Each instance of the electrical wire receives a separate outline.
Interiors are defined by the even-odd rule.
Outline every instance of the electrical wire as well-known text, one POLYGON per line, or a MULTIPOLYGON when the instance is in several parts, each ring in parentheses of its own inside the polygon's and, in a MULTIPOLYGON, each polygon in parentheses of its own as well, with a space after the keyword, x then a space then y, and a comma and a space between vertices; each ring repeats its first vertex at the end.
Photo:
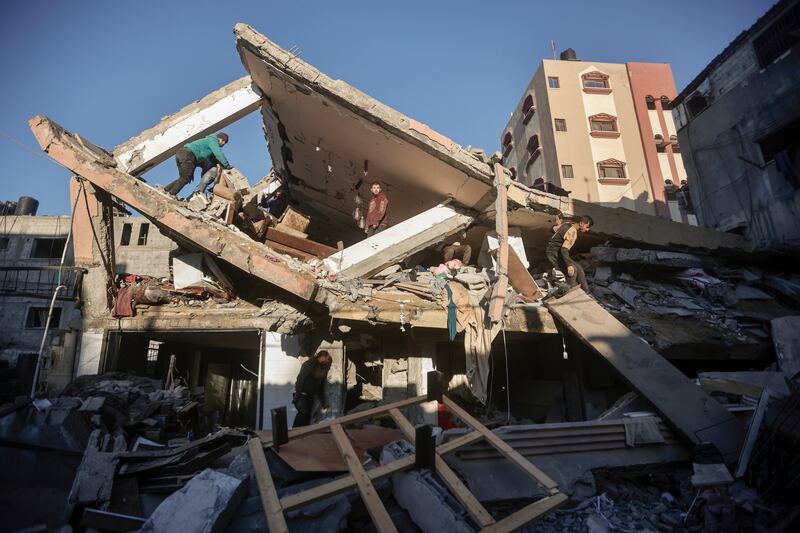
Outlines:
POLYGON ((501 327, 503 338, 503 342, 505 358, 506 387, 507 405, 507 425, 510 425, 511 421, 511 417, 510 410, 511 410, 510 395, 509 368, 507 347, 506 340, 506 335, 504 321, 501 321, 501 327))

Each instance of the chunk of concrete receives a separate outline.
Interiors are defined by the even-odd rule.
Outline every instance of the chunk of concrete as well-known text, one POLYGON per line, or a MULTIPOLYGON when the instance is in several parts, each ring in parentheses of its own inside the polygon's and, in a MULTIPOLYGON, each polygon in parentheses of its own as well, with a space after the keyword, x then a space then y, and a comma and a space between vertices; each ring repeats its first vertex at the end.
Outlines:
MULTIPOLYGON (((474 531, 467 521, 467 516, 464 510, 448 504, 453 502, 446 488, 437 481, 430 470, 412 470, 398 473, 391 477, 392 481, 393 496, 400 506, 407 510, 415 524, 424 532, 468 533, 474 531)), ((384 446, 380 457, 383 464, 389 464, 403 457, 414 453, 414 447, 406 441, 397 441, 384 446)))
POLYGON ((193 478, 180 490, 172 494, 161 503, 139 531, 145 533, 156 533, 168 531, 183 531, 197 533, 214 533, 223 531, 233 516, 247 491, 246 481, 211 469, 207 469, 193 478))
POLYGON ((778 318, 771 321, 772 331, 772 336, 779 368, 788 376, 791 378, 800 371, 800 316, 796 315, 778 318))

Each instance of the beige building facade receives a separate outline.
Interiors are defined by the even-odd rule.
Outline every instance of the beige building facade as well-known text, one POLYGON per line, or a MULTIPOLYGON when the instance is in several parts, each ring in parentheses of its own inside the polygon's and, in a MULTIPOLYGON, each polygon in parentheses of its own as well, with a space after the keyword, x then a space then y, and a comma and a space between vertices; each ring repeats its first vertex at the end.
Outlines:
POLYGON ((685 176, 672 117, 668 103, 676 94, 669 65, 632 63, 620 64, 567 60, 543 60, 522 96, 501 136, 501 145, 505 165, 515 171, 518 181, 526 185, 542 187, 542 182, 561 187, 574 198, 611 207, 620 207, 677 221, 693 223, 693 215, 679 203, 679 188, 685 176))

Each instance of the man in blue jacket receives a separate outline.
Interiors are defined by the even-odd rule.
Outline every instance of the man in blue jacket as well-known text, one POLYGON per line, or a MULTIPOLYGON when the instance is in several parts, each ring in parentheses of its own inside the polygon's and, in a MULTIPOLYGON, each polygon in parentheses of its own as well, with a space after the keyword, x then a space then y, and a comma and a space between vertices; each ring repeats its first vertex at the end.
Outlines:
POLYGON ((202 162, 213 156, 225 170, 232 168, 221 149, 228 141, 228 135, 220 131, 217 135, 212 134, 187 144, 178 150, 176 154, 176 161, 179 171, 179 178, 166 186, 163 190, 172 195, 177 195, 185 185, 192 181, 195 168, 202 167, 202 162))

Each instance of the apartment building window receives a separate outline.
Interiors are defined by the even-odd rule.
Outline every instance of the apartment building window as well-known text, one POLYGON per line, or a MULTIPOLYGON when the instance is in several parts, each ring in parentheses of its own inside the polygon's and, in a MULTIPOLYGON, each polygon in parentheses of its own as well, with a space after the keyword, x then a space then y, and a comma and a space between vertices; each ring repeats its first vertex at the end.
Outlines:
POLYGON ((554 120, 555 126, 555 130, 561 132, 566 132, 567 130, 566 120, 557 118, 555 119, 554 120))
POLYGON ((611 92, 608 75, 598 71, 593 71, 582 75, 582 83, 584 92, 598 94, 607 94, 611 92))
POLYGON ((60 259, 66 245, 66 238, 35 238, 31 250, 30 257, 40 259, 60 259))
POLYGON ((548 77, 548 84, 549 88, 553 89, 557 89, 560 88, 559 79, 558 77, 548 77))
POLYGON ((660 98, 661 102, 661 106, 663 110, 668 111, 671 109, 671 103, 668 97, 667 96, 663 96, 660 98))
POLYGON ((649 95, 647 96, 646 97, 646 101, 647 109, 650 110, 656 110, 655 100, 653 96, 649 95))
POLYGON ((528 124, 535 112, 535 107, 533 101, 533 96, 529 93, 523 101, 522 110, 523 118, 522 120, 524 124, 528 124))
POLYGON ((9 246, 10 241, 8 237, 3 237, 1 238, 0 239, 0 250, 7 250, 9 246))
POLYGON ((529 138, 526 148, 530 155, 529 163, 534 161, 540 155, 542 150, 540 146, 538 134, 535 134, 529 138))
POLYGON ((601 183, 618 183, 622 181, 628 182, 625 171, 625 163, 615 159, 608 159, 597 163, 599 179, 601 183))
POLYGON ((149 223, 143 223, 140 225, 137 245, 142 246, 146 246, 149 233, 149 223))
POLYGON ((604 113, 589 116, 590 130, 590 135, 594 137, 616 138, 620 136, 617 123, 617 117, 604 113))
MULTIPOLYGON (((30 329, 43 329, 46 324, 49 311, 49 307, 29 307, 25 323, 25 328, 30 329)), ((50 329, 59 329, 61 314, 61 307, 54 307, 52 318, 50 324, 50 329)))
POLYGON ((151 376, 155 374, 155 371, 157 366, 160 349, 162 342, 158 341, 150 340, 148 346, 146 358, 146 373, 151 376))
POLYGON ((800 4, 797 4, 776 20, 753 41, 753 46, 761 68, 765 68, 800 41, 800 8, 800 4))
POLYGON ((561 174, 563 179, 574 179, 574 176, 573 169, 572 165, 561 165, 561 174))
POLYGON ((513 147, 513 138, 511 132, 506 132, 503 137, 502 144, 502 151, 503 157, 507 157, 511 151, 513 147))
POLYGON ((130 243, 132 232, 132 223, 124 223, 122 228, 120 246, 128 246, 130 243))

